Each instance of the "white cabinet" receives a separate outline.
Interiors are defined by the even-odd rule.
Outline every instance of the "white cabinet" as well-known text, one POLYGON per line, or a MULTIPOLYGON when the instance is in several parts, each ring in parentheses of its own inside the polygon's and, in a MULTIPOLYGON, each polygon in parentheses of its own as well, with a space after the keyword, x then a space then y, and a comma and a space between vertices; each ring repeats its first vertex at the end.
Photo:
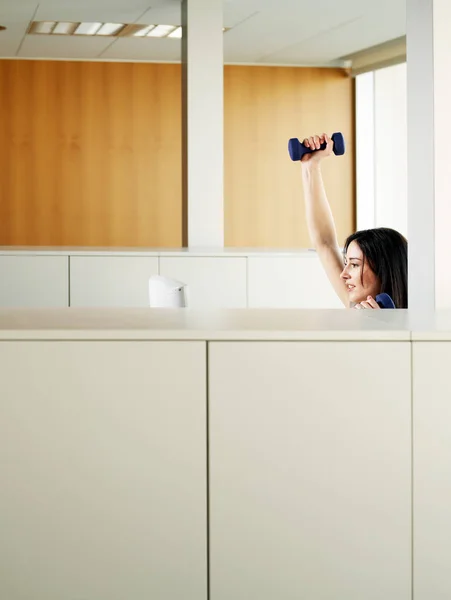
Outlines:
MULTIPOLYGON (((287 600, 411 600, 411 413, 410 342, 211 342, 209 346, 210 585, 212 600, 273 600, 278 597, 287 600)), ((451 548, 447 535, 445 561, 451 548)))
POLYGON ((245 308, 247 304, 246 289, 246 257, 165 257, 161 256, 160 261, 160 274, 169 277, 182 281, 188 285, 188 305, 192 308, 245 308))
POLYGON ((151 276, 159 273, 158 257, 120 256, 70 256, 70 306, 75 307, 149 307, 148 282, 151 276))
POLYGON ((59 308, 68 306, 68 256, 18 255, 11 254, 0 256, 0 308, 59 308))
POLYGON ((248 260, 248 299, 250 308, 344 308, 328 280, 316 254, 311 256, 289 257, 285 256, 275 257, 256 257, 250 256, 248 260))
POLYGON ((449 600, 451 596, 451 572, 450 567, 451 545, 451 381, 450 376, 451 354, 451 342, 438 341, 436 342, 413 342, 413 407, 414 471, 413 475, 414 529, 414 580, 415 600, 449 600))
POLYGON ((0 443, 1 469, 0 500, 0 551, 1 561, 0 598, 11 600, 123 600, 207 600, 206 389, 205 342, 36 342, 0 342, 0 443))

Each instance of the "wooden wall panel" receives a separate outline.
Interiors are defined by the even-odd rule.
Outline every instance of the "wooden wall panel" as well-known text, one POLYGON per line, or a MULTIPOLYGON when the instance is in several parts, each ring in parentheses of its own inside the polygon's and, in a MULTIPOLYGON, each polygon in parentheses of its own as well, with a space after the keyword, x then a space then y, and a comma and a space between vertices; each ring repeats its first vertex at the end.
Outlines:
POLYGON ((1 175, 0 198, 0 245, 141 246, 182 246, 181 139, 181 65, 85 62, 1 60, 0 65, 0 153, 1 175))
MULTIPOLYGON (((0 60, 0 245, 180 247, 182 243, 183 221, 182 189, 181 78, 180 65, 54 61, 22 61, 0 60)), ((353 82, 342 70, 274 67, 225 66, 225 242, 227 246, 281 247, 308 246, 309 242, 305 221, 299 165, 290 162, 287 151, 287 139, 316 132, 342 130, 346 137, 347 151, 345 157, 328 161, 324 174, 341 241, 354 228, 354 113, 353 82)))
POLYGON ((354 154, 354 82, 342 70, 313 68, 226 66, 225 71, 225 242, 227 246, 271 247, 308 247, 310 243, 305 220, 300 165, 290 160, 287 148, 289 137, 301 138, 316 133, 340 131, 345 135, 347 151, 344 157, 328 159, 323 169, 326 188, 335 218, 340 243, 355 227, 354 154))

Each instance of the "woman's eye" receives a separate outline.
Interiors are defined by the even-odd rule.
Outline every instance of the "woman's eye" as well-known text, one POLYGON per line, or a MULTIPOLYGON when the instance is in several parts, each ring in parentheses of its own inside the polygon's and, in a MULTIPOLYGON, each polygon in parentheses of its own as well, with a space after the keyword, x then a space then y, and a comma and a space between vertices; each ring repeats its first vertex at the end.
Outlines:
POLYGON ((351 263, 351 266, 354 268, 358 267, 358 264, 354 263, 351 263))

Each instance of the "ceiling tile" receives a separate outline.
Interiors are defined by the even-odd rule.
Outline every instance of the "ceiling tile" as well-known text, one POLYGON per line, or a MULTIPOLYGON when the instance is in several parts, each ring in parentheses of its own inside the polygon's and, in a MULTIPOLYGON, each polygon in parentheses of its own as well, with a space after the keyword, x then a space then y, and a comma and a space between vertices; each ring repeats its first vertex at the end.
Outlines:
POLYGON ((0 32, 0 57, 4 58, 7 57, 14 57, 26 33, 26 25, 19 24, 8 24, 8 30, 0 32))
POLYGON ((391 12, 390 19, 386 18, 386 12, 379 9, 385 0, 379 0, 378 9, 370 12, 359 18, 322 32, 317 33, 297 44, 288 44, 278 51, 268 55, 261 56, 259 60, 263 62, 269 61, 277 63, 298 64, 300 59, 311 61, 319 64, 333 60, 366 48, 374 46, 405 35, 406 22, 405 9, 402 5, 391 5, 391 12))
POLYGON ((181 43, 180 39, 166 39, 146 38, 142 39, 126 38, 120 38, 102 54, 102 58, 109 59, 117 59, 147 61, 156 61, 179 62, 181 59, 181 43))
POLYGON ((70 2, 66 0, 59 1, 45 1, 40 3, 35 20, 47 21, 46 20, 85 22, 133 22, 147 11, 151 2, 147 0, 79 0, 70 2))
POLYGON ((26 33, 30 20, 32 19, 37 7, 37 3, 24 0, 25 2, 17 3, 13 6, 7 6, 4 0, 0 0, 0 24, 8 28, 0 33, 0 57, 11 57, 15 55, 26 33))
POLYGON ((22 25, 25 29, 37 9, 38 3, 34 1, 24 0, 20 2, 14 2, 11 0, 6 1, 4 0, 0 0, 0 24, 6 26, 15 24, 18 25, 22 25))
POLYGON ((111 42, 111 38, 83 36, 83 38, 70 36, 27 35, 18 55, 19 57, 55 58, 82 58, 89 59, 97 57, 111 42))
POLYGON ((140 19, 140 23, 149 24, 181 25, 181 3, 173 3, 167 5, 154 7, 147 11, 140 19))

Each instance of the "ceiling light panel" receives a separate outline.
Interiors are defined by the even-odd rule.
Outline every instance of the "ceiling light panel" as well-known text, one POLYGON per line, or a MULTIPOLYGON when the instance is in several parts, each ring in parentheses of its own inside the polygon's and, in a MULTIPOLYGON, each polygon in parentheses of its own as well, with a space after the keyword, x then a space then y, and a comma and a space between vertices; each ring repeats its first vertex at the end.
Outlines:
POLYGON ((182 38, 182 27, 177 27, 177 28, 170 33, 169 33, 167 37, 172 38, 182 38))
POLYGON ((99 31, 102 26, 102 23, 98 22, 93 22, 95 23, 80 23, 74 32, 74 35, 95 35, 99 31))
POLYGON ((96 35, 114 36, 118 34, 125 26, 124 24, 112 23, 104 23, 97 32, 96 35))
MULTIPOLYGON (((145 24, 105 23, 100 22, 36 21, 31 24, 28 30, 28 34, 53 35, 100 36, 137 37, 173 38, 178 39, 182 38, 183 31, 181 25, 145 24)), ((227 32, 229 28, 223 28, 223 32, 227 32)))
POLYGON ((166 37, 172 32, 176 29, 176 27, 171 25, 158 25, 152 29, 151 30, 147 35, 147 37, 166 37))
POLYGON ((78 23, 66 22, 58 22, 53 29, 52 32, 53 35, 72 35, 75 31, 79 24, 78 23))
POLYGON ((150 25, 146 26, 137 26, 138 28, 132 35, 136 37, 143 37, 147 36, 150 31, 155 28, 155 25, 150 25))
POLYGON ((57 24, 55 21, 41 21, 39 22, 33 22, 29 29, 29 33, 38 34, 51 34, 53 30, 57 24))

